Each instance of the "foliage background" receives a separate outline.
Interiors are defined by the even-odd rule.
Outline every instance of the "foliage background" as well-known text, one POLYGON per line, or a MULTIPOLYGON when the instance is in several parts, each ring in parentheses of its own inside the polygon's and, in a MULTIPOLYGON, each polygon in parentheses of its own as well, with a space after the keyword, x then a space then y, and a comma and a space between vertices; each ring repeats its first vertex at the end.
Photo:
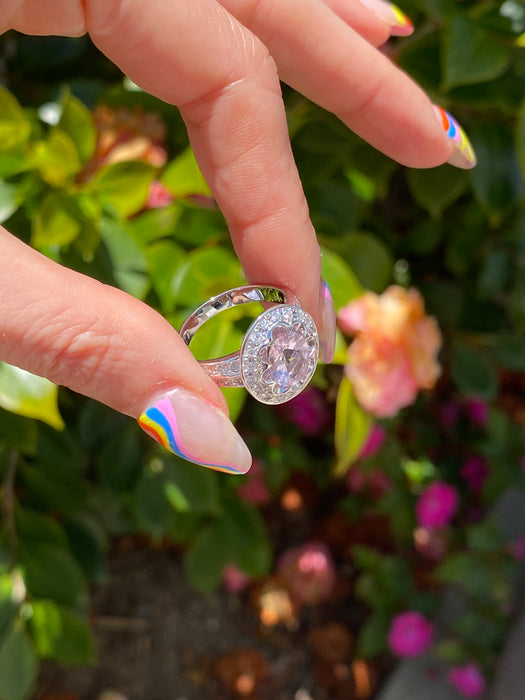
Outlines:
MULTIPOLYGON (((433 615, 444 582, 461 586, 470 605, 441 651, 452 663, 475 658, 490 676, 508 624, 507 606, 514 564, 487 515, 496 497, 510 484, 523 485, 525 330, 525 99, 525 5, 516 1, 409 0, 402 5, 418 27, 413 37, 389 43, 386 52, 462 123, 479 157, 479 167, 468 173, 446 165, 430 171, 406 170, 367 146, 330 115, 283 87, 294 153, 324 253, 323 270, 338 309, 366 289, 381 292, 391 283, 419 288, 444 333, 443 378, 435 392, 384 425, 390 437, 372 463, 362 460, 363 471, 380 468, 392 486, 379 500, 366 492, 350 497, 341 478, 357 459, 371 423, 341 379, 347 343, 340 335, 334 366, 321 368, 315 378, 330 416, 324 429, 312 438, 277 411, 246 401, 241 390, 228 393, 231 410, 255 455, 264 462, 266 487, 277 497, 297 473, 307 475, 323 499, 357 531, 365 518, 382 518, 390 534, 387 547, 366 541, 344 553, 355 569, 355 592, 370 612, 360 632, 360 656, 382 654, 391 615, 408 607, 433 615), (447 534, 448 554, 441 562, 420 561, 414 549, 414 501, 425 485, 438 477, 458 486, 463 508, 453 531, 447 534), (489 404, 488 422, 481 428, 463 419, 448 429, 440 423, 441 408, 451 401, 460 406, 471 397, 489 404), (480 494, 469 493, 459 475, 460 464, 473 452, 486 458, 490 473, 480 494), (431 581, 420 582, 423 568, 431 581)), ((154 541, 169 540, 179 546, 190 581, 203 592, 219 585, 225 565, 233 563, 251 577, 265 576, 272 570, 276 549, 261 510, 238 495, 239 481, 188 465, 151 444, 125 416, 4 364, 0 366, 0 467, 3 526, 0 537, 0 700, 24 700, 32 691, 40 658, 53 658, 63 663, 93 663, 95 654, 89 622, 89 581, 103 581, 107 548, 113 536, 133 532, 145 533, 154 541)), ((0 221, 16 235, 61 263, 121 288, 153 305, 177 327, 188 311, 214 293, 237 285, 244 279, 229 242, 226 225, 196 168, 178 112, 135 88, 86 39, 29 38, 11 32, 1 38, 0 143, 0 221), (94 163, 97 135, 91 112, 98 104, 158 114, 167 127, 160 144, 170 157, 161 167, 142 158, 105 165, 94 163), (152 181, 160 179, 174 200, 161 208, 145 208, 152 181)), ((196 350, 217 356, 238 346, 243 320, 222 314, 196 350)))

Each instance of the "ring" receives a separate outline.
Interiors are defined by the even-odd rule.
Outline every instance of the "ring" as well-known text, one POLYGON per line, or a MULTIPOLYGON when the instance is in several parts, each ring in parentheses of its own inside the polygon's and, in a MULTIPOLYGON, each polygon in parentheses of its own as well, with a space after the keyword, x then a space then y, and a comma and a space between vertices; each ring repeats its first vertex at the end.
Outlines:
POLYGON ((224 310, 250 302, 261 302, 270 305, 251 324, 244 337, 240 350, 222 357, 200 361, 200 365, 220 387, 244 387, 258 401, 267 404, 279 404, 290 400, 304 390, 314 374, 319 356, 319 339, 317 329, 311 316, 302 309, 294 295, 277 288, 252 285, 246 285, 222 293, 207 300, 186 318, 180 329, 181 336, 188 346, 199 328, 208 320, 224 310))

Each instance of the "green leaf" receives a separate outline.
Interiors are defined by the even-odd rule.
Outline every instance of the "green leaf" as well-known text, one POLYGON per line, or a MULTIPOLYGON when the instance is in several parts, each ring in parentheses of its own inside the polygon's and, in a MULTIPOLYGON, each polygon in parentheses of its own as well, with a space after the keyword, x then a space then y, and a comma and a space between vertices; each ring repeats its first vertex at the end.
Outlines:
POLYGON ((36 679, 38 665, 35 653, 27 634, 18 626, 13 628, 9 636, 0 647, 0 700, 24 700, 28 698, 36 679))
POLYGON ((23 454, 34 455, 36 448, 38 432, 38 424, 34 421, 4 410, 0 409, 0 442, 6 446, 17 450, 23 454))
POLYGON ((344 257, 360 282, 365 288, 379 293, 383 291, 391 280, 393 268, 393 262, 391 254, 382 242, 372 234, 364 233, 352 233, 347 240, 344 257))
POLYGON ((139 446, 139 434, 135 425, 130 423, 117 433, 111 436, 106 442, 97 461, 97 471, 100 479, 115 495, 129 492, 134 488, 140 476, 142 468, 142 461, 139 446))
POLYGON ((268 574, 272 560, 272 553, 266 526, 258 510, 250 504, 235 498, 230 498, 224 507, 225 517, 229 531, 229 539, 231 543, 230 558, 240 569, 251 576, 258 577, 268 574))
POLYGON ((176 203, 169 206, 147 210, 134 217, 129 223, 131 234, 139 245, 143 247, 145 244, 165 238, 171 237, 176 230, 178 221, 182 213, 182 208, 180 204, 176 203))
POLYGON ((145 254, 130 234, 125 223, 114 221, 104 216, 101 224, 100 235, 109 253, 113 266, 113 274, 121 289, 140 299, 144 299, 149 288, 149 281, 147 275, 147 260, 145 254))
POLYGON ((438 217, 466 191, 469 183, 469 178, 466 171, 447 165, 426 170, 408 170, 408 179, 410 190, 415 199, 421 206, 429 211, 434 217, 438 217))
POLYGON ((76 239, 82 229, 81 215, 75 203, 65 194, 58 192, 50 192, 43 200, 33 221, 33 227, 31 243, 35 248, 42 249, 48 246, 60 246, 68 244, 76 239))
POLYGON ((37 600, 32 603, 33 614, 30 619, 30 625, 36 649, 39 656, 43 658, 51 658, 63 665, 82 665, 93 664, 95 659, 93 634, 86 621, 74 612, 47 600, 37 600))
POLYGON ((335 430, 335 448, 337 461, 335 468, 335 476, 342 476, 358 456, 366 440, 372 424, 371 414, 366 413, 356 400, 352 385, 347 378, 343 377, 339 388, 336 405, 335 430))
POLYGON ((63 430, 64 423, 59 413, 57 403, 58 389, 56 385, 43 378, 39 377, 19 368, 0 362, 0 406, 9 411, 30 418, 34 418, 44 421, 57 430, 63 430))
POLYGON ((499 224, 510 207, 517 204, 523 193, 523 182, 519 172, 510 131, 503 125, 496 123, 476 123, 470 131, 471 140, 478 157, 478 165, 471 172, 474 193, 478 202, 494 224, 499 224))
POLYGON ((172 510, 165 494, 166 479, 164 474, 155 472, 150 469, 146 469, 142 475, 135 492, 135 503, 136 513, 141 530, 145 530, 154 538, 159 539, 164 536, 169 521, 169 517, 172 510))
POLYGON ((28 139, 30 134, 31 128, 30 122, 26 117, 23 110, 14 97, 4 88, 0 85, 0 151, 4 152, 20 144, 25 143, 28 139))
POLYGON ((165 485, 165 492, 169 502, 175 510, 184 513, 191 512, 200 513, 217 514, 221 512, 221 505, 220 505, 217 474, 211 470, 207 470, 168 454, 164 459, 165 485))
POLYGON ((389 619, 381 612, 377 612, 369 616, 359 633, 357 651, 358 656, 365 658, 372 658, 376 656, 386 649, 389 626, 389 619))
POLYGON ((521 172, 523 178, 525 178, 525 99, 524 99, 517 114, 517 118, 515 135, 516 153, 521 172))
POLYGON ((67 539, 63 530, 56 520, 50 516, 28 508, 23 508, 19 506, 15 510, 16 522, 16 527, 22 541, 27 542, 37 542, 63 546, 67 546, 67 539))
POLYGON ((14 214, 20 205, 23 199, 20 195, 19 187, 13 184, 2 181, 0 181, 0 223, 4 223, 8 219, 14 214))
POLYGON ((109 205, 121 217, 126 218, 140 211, 145 205, 149 192, 150 186, 154 179, 156 171, 151 165, 138 161, 117 162, 104 167, 97 173, 90 186, 92 190, 98 194, 102 202, 109 205))
POLYGON ((38 142, 35 146, 31 159, 31 166, 38 170, 43 180, 53 186, 59 186, 64 184, 82 168, 75 145, 69 136, 64 132, 58 129, 54 129, 50 133, 47 140, 38 142))
POLYGON ((509 335, 498 335, 490 338, 490 347, 495 358, 503 367, 515 371, 525 371, 525 339, 521 337, 509 335))
POLYGON ((322 248, 321 252, 322 258, 322 274, 323 278, 328 284, 334 302, 334 306, 336 311, 350 302, 362 295, 365 291, 359 282, 356 276, 345 261, 338 255, 332 251, 326 248, 322 248))
POLYGON ((85 600, 87 593, 84 575, 79 566, 67 549, 51 543, 32 541, 28 541, 20 544, 20 561, 24 579, 27 589, 33 597, 49 599, 65 605, 76 606, 85 600))
POLYGON ((62 103, 62 112, 58 126, 63 132, 67 134, 75 145, 80 161, 85 162, 93 155, 96 143, 96 129, 90 112, 84 104, 68 93, 62 103))
POLYGON ((105 572, 105 563, 104 552, 106 544, 106 539, 101 524, 90 515, 80 516, 77 511, 74 518, 63 522, 63 527, 66 534, 70 550, 86 576, 90 580, 100 580, 105 572))
POLYGON ((493 40, 488 32, 480 28, 478 24, 463 13, 458 13, 452 19, 444 34, 443 51, 443 64, 444 86, 447 90, 456 86, 473 84, 495 79, 505 72, 509 64, 510 54, 501 44, 493 40))
POLYGON ((173 280, 173 292, 178 304, 192 308, 200 305, 209 298, 239 285, 243 278, 239 262, 230 252, 220 247, 206 247, 197 250, 189 254, 186 260, 178 269, 173 280))
POLYGON ((160 300, 162 306, 162 310, 166 313, 173 311, 175 304, 175 296, 172 289, 173 281, 176 272, 185 260, 185 252, 181 247, 170 241, 159 241, 147 247, 146 254, 152 286, 160 300))
POLYGON ((198 166, 191 148, 188 148, 179 156, 172 161, 165 169, 160 179, 165 186, 175 197, 182 198, 191 195, 198 195, 211 196, 211 192, 198 166))
POLYGON ((21 475, 25 486, 37 506, 50 511, 55 511, 65 514, 72 514, 82 507, 86 499, 86 484, 83 476, 66 465, 55 463, 43 464, 37 460, 37 464, 25 465, 21 475))
POLYGON ((208 593, 212 591, 219 585, 224 567, 231 562, 231 554, 226 523, 220 518, 201 530, 184 556, 184 567, 190 583, 198 590, 203 593, 208 593))
POLYGON ((467 396, 472 396, 488 400, 492 400, 496 396, 498 383, 496 375, 493 367, 480 352, 458 341, 455 342, 452 350, 451 369, 452 377, 460 391, 467 396))

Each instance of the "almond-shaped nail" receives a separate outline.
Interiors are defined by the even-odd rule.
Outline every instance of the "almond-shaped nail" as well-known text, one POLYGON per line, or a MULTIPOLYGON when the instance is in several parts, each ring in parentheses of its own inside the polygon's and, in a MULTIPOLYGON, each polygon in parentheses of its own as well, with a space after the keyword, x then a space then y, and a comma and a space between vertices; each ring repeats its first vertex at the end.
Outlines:
POLYGON ((227 416, 215 406, 185 389, 175 388, 156 398, 138 419, 139 424, 145 432, 171 452, 189 461, 219 471, 236 474, 244 474, 250 469, 252 457, 245 443, 227 416))
POLYGON ((332 296, 327 283, 321 279, 321 294, 322 326, 319 330, 320 347, 322 352, 322 358, 325 363, 330 363, 334 357, 336 337, 336 316, 332 296))
POLYGON ((391 35, 398 36, 407 36, 413 33, 414 27, 408 16, 396 5, 385 0, 361 0, 361 3, 381 20, 390 26, 391 30, 391 35))
POLYGON ((455 148, 452 154, 448 160, 448 163, 456 167, 464 169, 471 169, 476 165, 477 159, 472 146, 466 134, 460 125, 449 112, 434 104, 434 111, 438 121, 442 126, 447 135, 454 144, 455 148))

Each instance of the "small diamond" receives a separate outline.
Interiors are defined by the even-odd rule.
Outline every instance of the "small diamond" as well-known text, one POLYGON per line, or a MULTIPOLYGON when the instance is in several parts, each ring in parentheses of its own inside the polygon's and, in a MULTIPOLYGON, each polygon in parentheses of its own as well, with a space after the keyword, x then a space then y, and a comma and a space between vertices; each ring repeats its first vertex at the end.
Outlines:
POLYGON ((249 392, 261 402, 271 404, 284 403, 300 393, 313 376, 318 360, 318 337, 314 322, 308 314, 298 306, 288 305, 269 309, 259 316, 250 327, 245 337, 241 351, 241 372, 244 384, 249 392), (266 331, 261 338, 261 330, 266 331))

